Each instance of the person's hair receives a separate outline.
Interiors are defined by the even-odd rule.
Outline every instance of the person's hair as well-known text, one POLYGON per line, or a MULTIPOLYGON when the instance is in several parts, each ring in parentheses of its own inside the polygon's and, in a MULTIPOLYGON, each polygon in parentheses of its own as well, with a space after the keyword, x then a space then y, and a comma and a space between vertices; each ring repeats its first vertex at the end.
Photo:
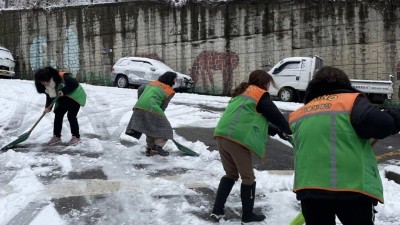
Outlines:
POLYGON ((317 71, 313 79, 309 83, 306 89, 304 103, 307 103, 317 97, 329 94, 344 92, 349 93, 359 93, 361 92, 352 87, 350 80, 345 72, 337 68, 329 66, 324 66, 317 71))
POLYGON ((62 82, 62 79, 60 75, 59 74, 58 70, 57 70, 52 67, 48 66, 40 69, 35 72, 34 76, 36 89, 37 89, 38 93, 43 93, 45 92, 45 88, 44 85, 41 84, 41 82, 48 82, 52 78, 57 85, 62 82))
POLYGON ((174 81, 177 76, 177 74, 173 72, 166 72, 158 78, 158 82, 159 81, 172 87, 175 83, 175 81, 174 81))
POLYGON ((249 77, 248 82, 244 82, 240 83, 232 92, 230 96, 235 97, 241 94, 246 90, 248 86, 253 85, 255 85, 264 90, 268 91, 267 88, 268 83, 272 84, 275 88, 276 86, 272 76, 265 71, 263 70, 254 70, 254 71, 250 73, 249 77))

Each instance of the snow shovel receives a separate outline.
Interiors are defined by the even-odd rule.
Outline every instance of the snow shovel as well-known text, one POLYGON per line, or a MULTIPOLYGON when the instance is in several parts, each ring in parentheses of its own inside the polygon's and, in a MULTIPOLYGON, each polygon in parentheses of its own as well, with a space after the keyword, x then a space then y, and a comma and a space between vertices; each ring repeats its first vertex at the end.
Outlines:
POLYGON ((304 216, 303 216, 302 212, 299 212, 295 218, 291 221, 290 221, 289 225, 303 225, 305 222, 304 216))
MULTIPOLYGON (((2 148, 1 149, 2 151, 13 148, 18 144, 28 139, 30 135, 33 130, 38 124, 44 116, 47 113, 43 112, 42 114, 30 130, 26 132, 21 135, 15 140, 2 148)), ((58 97, 58 95, 49 106, 50 107, 57 101, 58 97)))
POLYGON ((191 156, 199 156, 199 154, 189 148, 185 146, 184 146, 173 139, 172 140, 179 150, 191 156))
POLYGON ((21 135, 15 140, 4 147, 0 149, 2 150, 6 150, 12 148, 13 148, 18 144, 28 139, 32 131, 37 125, 44 116, 47 113, 43 112, 39 119, 36 122, 30 130, 26 132, 21 135))

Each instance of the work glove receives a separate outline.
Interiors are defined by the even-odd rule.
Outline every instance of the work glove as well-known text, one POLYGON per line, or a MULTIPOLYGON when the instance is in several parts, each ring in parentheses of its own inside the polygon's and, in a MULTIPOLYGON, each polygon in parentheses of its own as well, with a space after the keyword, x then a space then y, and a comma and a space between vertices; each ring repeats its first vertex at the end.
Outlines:
POLYGON ((277 133, 280 138, 286 141, 290 140, 289 139, 289 135, 284 133, 281 131, 280 131, 277 133))
POLYGON ((395 120, 396 128, 397 128, 396 131, 392 134, 398 133, 400 130, 400 109, 389 109, 385 111, 390 114, 393 118, 395 120))
POLYGON ((44 109, 44 112, 45 114, 50 112, 52 110, 50 109, 52 108, 48 107, 44 109))
POLYGON ((279 132, 281 132, 280 129, 278 129, 275 125, 271 124, 269 124, 268 131, 268 135, 270 136, 274 136, 279 132))

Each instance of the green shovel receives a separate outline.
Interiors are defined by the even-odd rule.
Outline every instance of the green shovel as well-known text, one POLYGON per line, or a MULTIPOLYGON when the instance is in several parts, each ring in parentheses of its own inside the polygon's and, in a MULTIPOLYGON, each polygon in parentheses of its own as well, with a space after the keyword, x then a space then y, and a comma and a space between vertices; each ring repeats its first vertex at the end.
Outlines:
POLYGON ((179 150, 191 156, 199 156, 199 154, 198 153, 183 145, 177 142, 176 140, 172 139, 172 140, 179 150))
MULTIPOLYGON (((30 130, 26 132, 21 135, 15 140, 7 145, 1 148, 1 151, 5 151, 5 150, 13 148, 18 144, 28 139, 30 135, 33 130, 38 124, 44 116, 47 113, 43 112, 42 114, 30 130)), ((59 97, 57 96, 50 105, 49 107, 53 107, 51 106, 57 101, 59 97)))

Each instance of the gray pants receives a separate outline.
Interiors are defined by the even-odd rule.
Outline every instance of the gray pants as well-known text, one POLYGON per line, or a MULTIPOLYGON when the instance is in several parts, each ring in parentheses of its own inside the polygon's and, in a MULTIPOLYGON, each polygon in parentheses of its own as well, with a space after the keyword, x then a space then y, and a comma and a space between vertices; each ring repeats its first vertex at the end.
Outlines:
POLYGON ((251 185, 255 182, 255 177, 253 169, 252 156, 250 151, 241 145, 237 143, 227 139, 219 137, 216 137, 217 144, 221 158, 221 161, 226 174, 225 177, 237 181, 240 175, 243 184, 247 185, 251 185))

